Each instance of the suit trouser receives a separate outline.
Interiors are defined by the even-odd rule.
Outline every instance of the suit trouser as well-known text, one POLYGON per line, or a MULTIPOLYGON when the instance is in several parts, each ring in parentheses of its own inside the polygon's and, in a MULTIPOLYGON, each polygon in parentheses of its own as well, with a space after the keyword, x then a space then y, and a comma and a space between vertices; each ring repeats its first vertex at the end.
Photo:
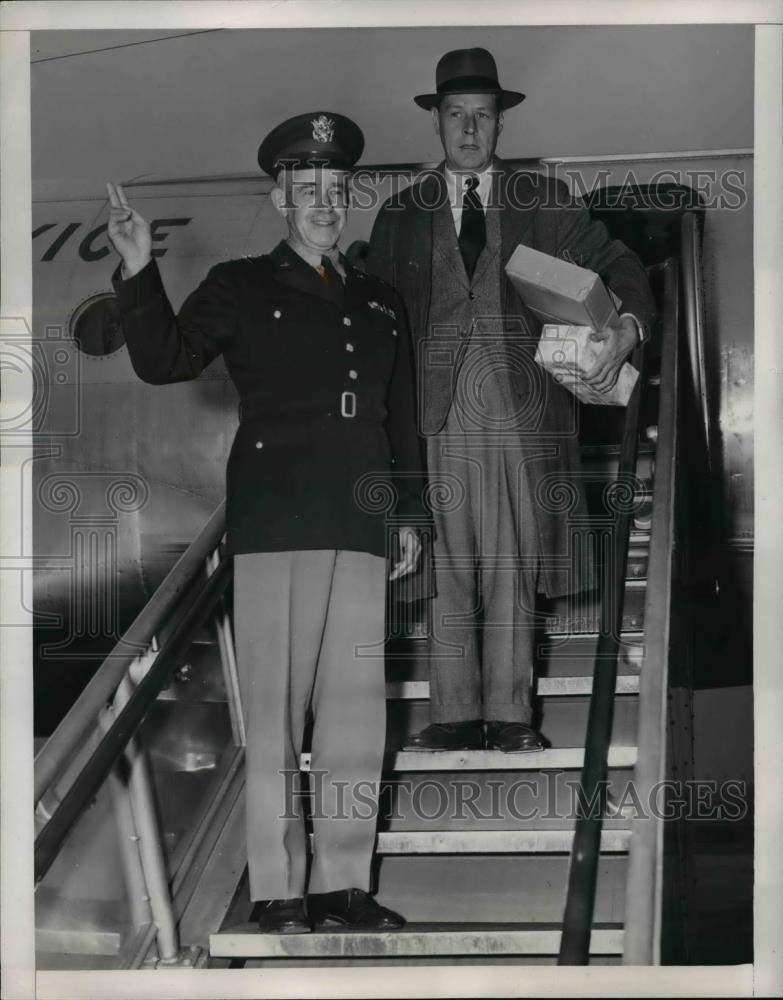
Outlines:
POLYGON ((434 508, 434 552, 437 592, 432 605, 432 627, 427 650, 431 681, 430 720, 441 723, 479 719, 530 723, 532 716, 531 694, 533 671, 535 600, 538 565, 538 538, 533 515, 528 460, 512 436, 467 433, 453 405, 441 432, 427 439, 429 478, 434 488, 440 478, 451 501, 434 508))
POLYGON ((321 550, 248 554, 235 556, 235 624, 238 668, 247 736, 246 816, 251 899, 292 898, 305 895, 306 851, 299 764, 308 707, 313 709, 310 783, 313 787, 313 859, 309 881, 309 892, 370 887, 370 870, 377 819, 377 794, 385 743, 385 685, 383 652, 385 596, 385 559, 366 552, 321 550))

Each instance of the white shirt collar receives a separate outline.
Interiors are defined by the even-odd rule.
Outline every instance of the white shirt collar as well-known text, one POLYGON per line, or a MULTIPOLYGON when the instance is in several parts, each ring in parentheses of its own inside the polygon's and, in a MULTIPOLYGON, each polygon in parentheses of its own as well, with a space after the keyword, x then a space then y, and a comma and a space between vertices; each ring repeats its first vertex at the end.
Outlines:
POLYGON ((472 175, 478 177, 478 192, 482 205, 486 207, 489 197, 494 169, 494 164, 490 163, 482 172, 465 172, 456 173, 445 167, 444 172, 449 198, 450 205, 454 208, 461 208, 465 185, 467 178, 472 175))

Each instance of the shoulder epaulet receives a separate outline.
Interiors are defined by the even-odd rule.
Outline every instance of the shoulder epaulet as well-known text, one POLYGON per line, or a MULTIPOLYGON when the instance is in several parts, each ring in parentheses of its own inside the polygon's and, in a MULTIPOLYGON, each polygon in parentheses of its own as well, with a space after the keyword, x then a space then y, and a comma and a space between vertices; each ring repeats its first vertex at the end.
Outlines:
POLYGON ((249 264, 257 263, 263 261, 266 257, 260 256, 241 255, 242 256, 219 261, 215 266, 231 268, 245 267, 249 264))
POLYGON ((374 274, 367 272, 360 272, 371 287, 379 293, 384 294, 396 298, 398 294, 391 284, 374 274))

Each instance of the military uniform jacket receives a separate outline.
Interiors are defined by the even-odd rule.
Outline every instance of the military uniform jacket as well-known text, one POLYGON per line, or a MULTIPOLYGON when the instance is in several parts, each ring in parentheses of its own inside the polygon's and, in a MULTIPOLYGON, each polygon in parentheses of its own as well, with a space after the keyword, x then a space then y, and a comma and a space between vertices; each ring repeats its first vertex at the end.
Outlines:
POLYGON ((193 379, 221 352, 240 397, 240 422, 228 460, 226 510, 228 551, 232 553, 333 548, 385 554, 388 519, 410 520, 421 514, 422 453, 416 428, 414 382, 409 333, 400 299, 386 283, 346 265, 346 283, 327 282, 283 241, 268 255, 225 262, 213 267, 176 316, 167 298, 155 260, 127 280, 112 276, 133 369, 146 383, 163 384, 193 379))
MULTIPOLYGON (((619 241, 611 240, 603 224, 591 220, 588 212, 574 203, 564 182, 534 173, 513 171, 497 159, 488 211, 500 211, 500 290, 503 330, 533 356, 542 325, 519 297, 504 268, 519 243, 596 271, 623 302, 621 311, 633 313, 647 332, 653 322, 654 304, 644 268, 635 254, 619 241)), ((530 447, 550 456, 537 464, 542 477, 534 505, 540 557, 539 589, 552 596, 579 589, 578 580, 562 554, 568 551, 574 519, 585 510, 583 490, 574 471, 579 468, 574 397, 532 363, 518 368, 514 390, 521 399, 531 398, 527 428, 519 428, 530 447), (564 484, 571 503, 558 502, 559 484, 564 484), (531 383, 531 373, 543 382, 531 383)), ((427 341, 438 347, 428 322, 432 288, 434 209, 449 198, 441 166, 383 204, 374 226, 367 259, 367 269, 394 285, 404 301, 411 325, 414 350, 419 358, 428 356, 427 341)), ((438 355, 438 364, 419 370, 420 425, 425 436, 439 433, 450 409, 463 352, 454 351, 447 362, 438 355)))

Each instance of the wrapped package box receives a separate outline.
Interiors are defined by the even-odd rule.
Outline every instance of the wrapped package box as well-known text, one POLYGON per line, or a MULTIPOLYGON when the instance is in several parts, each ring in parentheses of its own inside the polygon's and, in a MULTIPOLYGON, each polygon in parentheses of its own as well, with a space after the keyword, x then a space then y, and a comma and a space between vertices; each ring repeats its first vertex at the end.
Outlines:
POLYGON ((603 346, 602 342, 591 340, 592 327, 547 324, 543 327, 536 353, 536 361, 549 372, 555 379, 583 402, 591 404, 626 406, 638 378, 638 371, 628 362, 624 363, 614 386, 609 392, 599 392, 581 380, 580 374, 593 366, 603 346))
POLYGON ((525 303, 544 323, 563 323, 600 330, 618 319, 615 305, 619 303, 606 288, 601 279, 595 272, 520 244, 516 249, 506 265, 506 272, 525 303))

